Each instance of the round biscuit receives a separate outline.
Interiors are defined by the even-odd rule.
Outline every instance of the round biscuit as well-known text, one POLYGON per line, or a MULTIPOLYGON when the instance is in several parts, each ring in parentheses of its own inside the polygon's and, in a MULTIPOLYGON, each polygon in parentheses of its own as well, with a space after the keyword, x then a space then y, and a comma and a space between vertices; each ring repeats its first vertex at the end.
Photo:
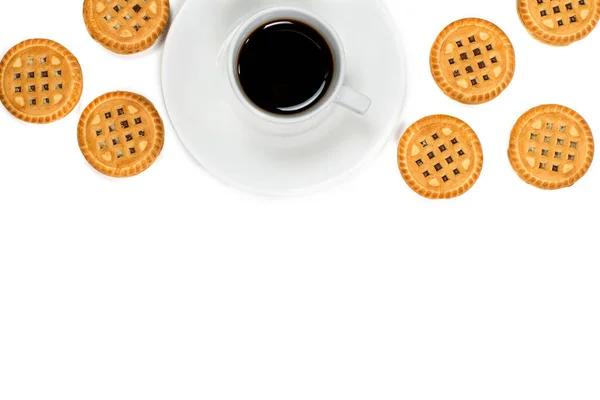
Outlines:
POLYGON ((573 110, 564 106, 551 104, 538 106, 528 111, 520 117, 512 130, 508 153, 512 167, 522 180, 541 189, 555 190, 571 186, 584 176, 590 168, 594 155, 594 141, 591 129, 583 117, 573 110))
POLYGON ((66 116, 73 110, 79 101, 83 90, 83 76, 79 62, 71 52, 59 43, 46 39, 30 39, 17 44, 7 52, 0 62, 0 101, 12 115, 26 122, 41 124, 53 122, 66 116))
POLYGON ((86 160, 97 170, 106 175, 114 177, 127 177, 136 175, 148 169, 158 157, 162 149, 164 141, 164 124, 154 105, 144 97, 134 93, 119 91, 100 96, 89 104, 81 115, 78 127, 78 140, 79 146, 86 160))
POLYGON ((442 91, 451 98, 464 104, 480 104, 490 101, 500 95, 508 86, 512 80, 515 70, 515 53, 511 42, 507 36, 499 27, 488 21, 475 18, 468 18, 453 22, 440 33, 433 44, 430 55, 430 68, 435 81, 442 91))
POLYGON ((600 18, 600 0, 547 0, 543 1, 537 0, 517 0, 517 7, 518 14, 523 24, 532 37, 544 43, 555 46, 566 46, 584 38, 591 33, 597 25, 600 18))
POLYGON ((483 165, 483 154, 481 144, 477 136, 470 126, 458 119, 447 115, 432 115, 419 120, 409 127, 403 135, 398 145, 398 164, 402 177, 412 190, 424 197, 432 199, 448 199, 462 195, 472 187, 479 178, 483 165))
POLYGON ((165 30, 170 14, 170 5, 169 0, 84 0, 83 13, 85 25, 92 38, 108 49, 119 54, 131 54, 141 52, 151 47, 165 30))

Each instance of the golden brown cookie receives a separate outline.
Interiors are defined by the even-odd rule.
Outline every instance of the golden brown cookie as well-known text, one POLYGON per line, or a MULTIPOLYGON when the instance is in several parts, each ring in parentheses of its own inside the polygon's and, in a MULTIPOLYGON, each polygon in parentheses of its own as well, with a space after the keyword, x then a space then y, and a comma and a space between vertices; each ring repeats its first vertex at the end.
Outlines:
POLYGON ((431 72, 437 84, 444 93, 455 100, 468 104, 480 104, 496 98, 510 83, 514 75, 515 65, 515 53, 510 40, 502 30, 490 22, 481 19, 469 18, 454 22, 445 28, 436 39, 430 53, 430 62, 431 72))
POLYGON ((78 129, 78 140, 80 149, 87 160, 95 169, 107 175, 115 177, 126 177, 136 175, 150 167, 160 154, 164 141, 164 127, 163 122, 153 104, 145 98, 137 94, 117 91, 100 96, 87 106, 80 119, 78 129))
POLYGON ((463 194, 473 186, 479 177, 483 164, 483 154, 480 142, 474 131, 464 122, 456 118, 445 115, 433 115, 422 119, 410 126, 401 138, 398 149, 398 165, 403 178, 412 190, 425 197, 433 199, 452 198, 463 194))
POLYGON ((517 173, 524 181, 541 189, 558 189, 571 186, 585 175, 591 165, 594 154, 594 142, 591 129, 583 117, 570 108, 558 105, 541 105, 530 110, 520 117, 513 129, 510 140, 509 153, 510 162, 517 173))
POLYGON ((64 117, 72 111, 80 99, 83 87, 83 78, 81 68, 75 56, 67 49, 58 43, 45 39, 31 39, 22 42, 10 49, 0 62, 0 100, 10 113, 24 121, 34 123, 49 123, 64 117))
POLYGON ((85 0, 83 10, 84 20, 88 31, 92 38, 108 49, 119 54, 130 54, 143 51, 151 47, 163 32, 169 19, 170 11, 169 0, 85 0))
POLYGON ((522 22, 530 34, 539 41, 554 46, 564 46, 585 38, 596 26, 600 18, 600 1, 596 0, 517 0, 518 13, 522 22))

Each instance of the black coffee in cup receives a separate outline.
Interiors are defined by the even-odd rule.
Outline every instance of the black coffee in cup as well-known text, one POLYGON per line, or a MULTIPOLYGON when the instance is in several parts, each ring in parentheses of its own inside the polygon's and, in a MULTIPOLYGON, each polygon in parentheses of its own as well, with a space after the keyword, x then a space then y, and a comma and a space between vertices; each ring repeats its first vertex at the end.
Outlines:
POLYGON ((238 81, 247 98, 258 107, 270 113, 281 115, 294 115, 308 110, 319 102, 326 95, 334 76, 335 63, 333 53, 325 38, 316 30, 303 22, 292 20, 278 20, 264 24, 249 35, 242 45, 237 62, 238 81))

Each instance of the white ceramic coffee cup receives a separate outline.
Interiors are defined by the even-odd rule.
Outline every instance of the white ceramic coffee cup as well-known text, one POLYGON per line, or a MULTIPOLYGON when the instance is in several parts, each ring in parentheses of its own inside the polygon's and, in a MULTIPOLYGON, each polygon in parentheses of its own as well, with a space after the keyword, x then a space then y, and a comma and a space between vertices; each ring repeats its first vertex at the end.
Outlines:
POLYGON ((371 100, 366 96, 345 85, 346 71, 346 60, 343 46, 340 38, 333 28, 322 18, 308 11, 299 8, 279 6, 265 9, 254 14, 245 20, 233 34, 226 57, 228 78, 232 89, 235 96, 248 116, 252 117, 255 123, 260 124, 260 129, 268 132, 286 135, 304 132, 316 126, 322 118, 326 116, 333 106, 340 105, 358 114, 363 115, 367 113, 371 105, 371 100), (328 90, 321 100, 309 109, 301 113, 289 116, 272 114, 258 107, 245 94, 240 84, 237 71, 238 67, 238 58, 241 48, 249 36, 257 29, 270 22, 285 19, 289 19, 299 21, 307 24, 313 28, 325 38, 331 48, 334 59, 334 75, 328 90))

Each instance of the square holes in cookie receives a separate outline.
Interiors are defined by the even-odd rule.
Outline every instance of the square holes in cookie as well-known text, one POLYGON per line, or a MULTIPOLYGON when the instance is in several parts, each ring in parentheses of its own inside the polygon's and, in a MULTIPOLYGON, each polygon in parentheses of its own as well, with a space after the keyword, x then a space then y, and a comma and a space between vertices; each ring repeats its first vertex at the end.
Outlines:
POLYGON ((471 87, 477 87, 492 80, 493 75, 490 74, 489 69, 499 62, 498 56, 495 52, 493 44, 481 42, 474 36, 469 37, 453 42, 456 44, 455 53, 448 57, 447 60, 450 65, 458 64, 451 71, 453 78, 462 83, 459 85, 465 88, 469 83, 471 87), (466 80, 461 76, 466 75, 466 80))
POLYGON ((148 0, 105 0, 108 4, 108 9, 102 9, 101 18, 117 32, 126 27, 130 27, 133 31, 137 32, 144 28, 144 23, 153 19, 151 14, 156 12, 156 4, 151 4, 147 7, 148 0))
POLYGON ((588 5, 586 0, 573 0, 563 5, 559 4, 555 5, 548 4, 550 0, 537 0, 539 8, 539 14, 543 19, 546 25, 553 28, 569 26, 571 24, 575 24, 581 21, 578 17, 578 12, 575 7, 584 7, 588 5), (554 26, 552 20, 556 21, 554 26))
POLYGON ((452 136, 446 138, 436 132, 430 134, 424 139, 417 142, 417 146, 425 150, 418 159, 413 159, 414 165, 419 168, 423 177, 427 179, 436 179, 440 182, 446 183, 451 181, 461 174, 460 165, 466 154, 457 138, 452 136))
POLYGON ((131 157, 138 157, 139 155, 147 145, 147 141, 141 140, 142 145, 138 148, 138 140, 146 136, 143 124, 145 116, 140 116, 138 109, 130 105, 121 104, 107 109, 99 109, 97 113, 99 125, 91 126, 91 133, 97 138, 97 142, 100 150, 110 149, 113 160, 124 159, 131 157), (103 143, 101 147, 99 143, 103 143))

